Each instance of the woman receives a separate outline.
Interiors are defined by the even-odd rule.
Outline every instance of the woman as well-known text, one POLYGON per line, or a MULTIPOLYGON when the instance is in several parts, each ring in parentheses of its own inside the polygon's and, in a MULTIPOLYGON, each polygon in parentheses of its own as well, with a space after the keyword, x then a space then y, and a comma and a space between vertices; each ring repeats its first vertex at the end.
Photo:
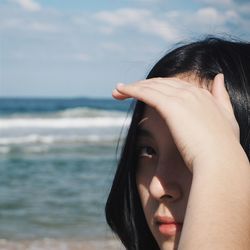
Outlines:
POLYGON ((223 40, 216 38, 209 38, 177 48, 166 55, 152 68, 146 80, 127 85, 119 84, 113 92, 113 97, 119 100, 130 98, 137 99, 131 123, 106 206, 106 215, 107 221, 111 228, 119 237, 127 249, 162 249, 166 250, 179 249, 191 250, 216 249, 250 249, 250 170, 249 166, 250 144, 250 44, 223 40))

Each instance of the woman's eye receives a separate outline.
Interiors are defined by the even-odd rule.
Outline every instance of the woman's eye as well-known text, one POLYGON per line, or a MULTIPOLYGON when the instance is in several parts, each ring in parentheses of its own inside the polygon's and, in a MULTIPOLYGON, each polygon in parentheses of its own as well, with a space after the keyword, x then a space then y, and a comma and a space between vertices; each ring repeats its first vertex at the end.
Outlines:
POLYGON ((137 153, 138 157, 143 157, 152 158, 156 153, 156 152, 152 147, 148 146, 141 146, 140 148, 139 146, 137 153))

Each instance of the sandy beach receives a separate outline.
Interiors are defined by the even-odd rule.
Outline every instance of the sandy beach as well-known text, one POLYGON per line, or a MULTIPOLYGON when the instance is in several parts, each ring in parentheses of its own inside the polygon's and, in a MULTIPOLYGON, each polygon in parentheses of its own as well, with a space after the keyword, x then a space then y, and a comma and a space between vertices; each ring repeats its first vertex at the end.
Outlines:
POLYGON ((23 241, 11 241, 3 239, 0 239, 0 249, 3 250, 123 250, 125 249, 118 240, 114 239, 109 239, 87 240, 73 240, 55 239, 46 238, 42 239, 29 241, 21 240, 23 241))

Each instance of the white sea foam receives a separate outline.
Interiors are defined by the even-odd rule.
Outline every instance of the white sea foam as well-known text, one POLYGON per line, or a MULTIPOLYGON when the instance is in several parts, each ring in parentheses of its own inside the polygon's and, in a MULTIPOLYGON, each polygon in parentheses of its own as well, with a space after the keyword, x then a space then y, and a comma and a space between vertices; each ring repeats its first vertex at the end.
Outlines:
POLYGON ((57 118, 80 118, 107 117, 123 117, 127 114, 126 113, 121 111, 107 110, 103 110, 91 108, 83 107, 78 107, 74 108, 69 108, 64 110, 52 112, 24 113, 13 113, 9 115, 8 116, 8 117, 13 118, 57 118))
POLYGON ((123 117, 125 113, 124 112, 114 111, 101 110, 97 109, 82 107, 79 107, 75 108, 71 108, 61 111, 54 113, 55 116, 64 117, 104 117, 123 117))
POLYGON ((117 127, 128 126, 130 122, 130 118, 120 117, 95 117, 91 118, 87 117, 88 118, 24 118, 10 118, 0 119, 0 129, 21 128, 54 128, 58 129, 69 128, 90 128, 97 127, 95 128, 108 127, 117 127))
MULTIPOLYGON (((35 115, 31 116, 31 113, 27 116, 13 116, 5 117, 0 119, 0 146, 31 144, 41 144, 74 143, 95 143, 97 144, 114 142, 119 136, 122 127, 128 127, 131 121, 131 117, 126 115, 124 112, 108 111, 103 111, 87 108, 74 108, 52 114, 46 114, 44 117, 41 113, 39 118, 35 115)), ((0 148, 1 153, 8 153, 6 148, 0 148)))
POLYGON ((0 140, 0 152, 1 152, 5 153, 8 149, 8 147, 4 147, 4 146, 9 145, 30 144, 44 144, 65 143, 69 143, 67 144, 76 143, 105 143, 117 141, 118 137, 118 135, 117 134, 111 135, 96 135, 94 134, 85 136, 75 135, 68 136, 60 135, 59 136, 53 135, 44 135, 32 134, 27 136, 7 137, 1 137, 0 140))

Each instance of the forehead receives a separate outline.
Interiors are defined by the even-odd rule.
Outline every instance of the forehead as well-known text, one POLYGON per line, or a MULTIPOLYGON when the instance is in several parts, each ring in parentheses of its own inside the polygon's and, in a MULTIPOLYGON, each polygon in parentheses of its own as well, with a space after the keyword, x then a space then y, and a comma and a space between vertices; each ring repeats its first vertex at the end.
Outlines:
POLYGON ((165 123, 163 119, 158 112, 154 109, 147 105, 145 105, 144 114, 143 112, 142 118, 139 123, 138 122, 139 127, 146 127, 150 125, 152 126, 157 124, 159 126, 165 126, 165 123))
POLYGON ((148 106, 146 106, 142 118, 138 124, 139 130, 148 131, 151 136, 152 137, 157 140, 162 140, 164 137, 164 139, 169 141, 171 138, 172 137, 168 127, 166 123, 160 115, 156 110, 148 106))

